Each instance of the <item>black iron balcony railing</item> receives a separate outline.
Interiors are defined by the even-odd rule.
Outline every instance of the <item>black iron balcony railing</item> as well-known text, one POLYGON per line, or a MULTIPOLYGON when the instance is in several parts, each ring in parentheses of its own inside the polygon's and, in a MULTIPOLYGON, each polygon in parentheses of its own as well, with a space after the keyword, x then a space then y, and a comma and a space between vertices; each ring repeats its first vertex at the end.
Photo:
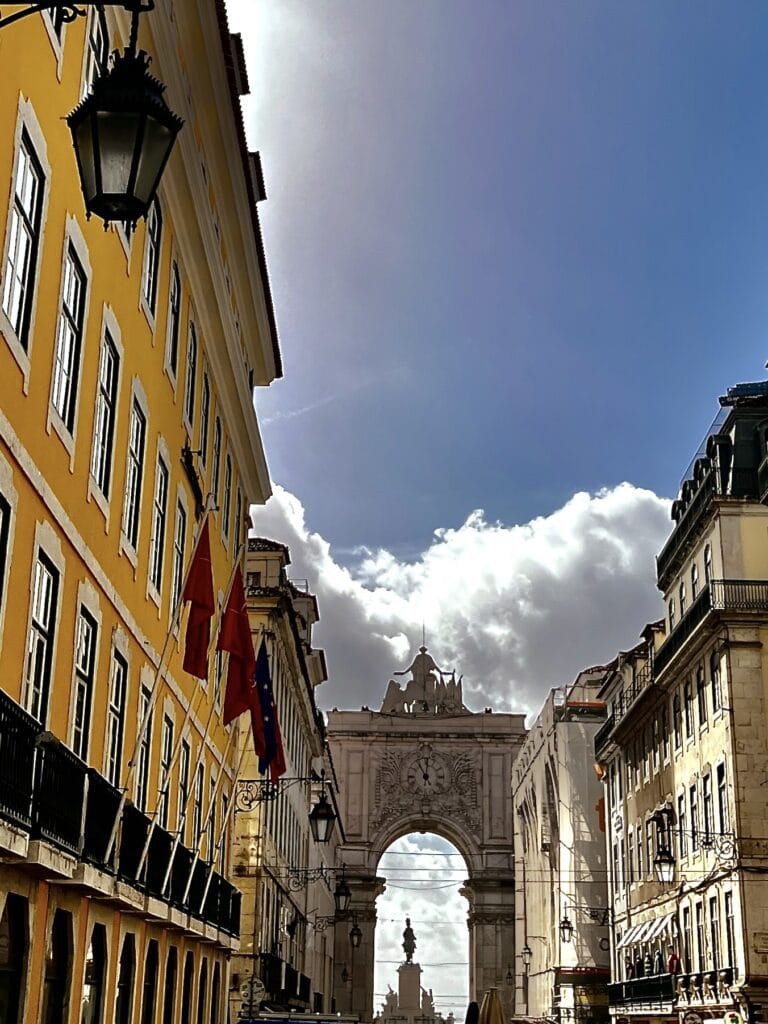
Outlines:
POLYGON ((0 817, 26 830, 30 829, 32 821, 32 802, 35 756, 35 737, 40 731, 40 725, 12 699, 0 691, 0 817))
POLYGON ((627 1006, 633 1004, 655 1004, 660 1005, 673 1002, 676 995, 676 975, 664 973, 629 980, 608 985, 608 998, 610 1006, 627 1006))
POLYGON ((108 863, 106 853, 120 801, 120 792, 32 718, 6 694, 0 691, 0 818, 19 829, 117 877, 142 892, 152 895, 233 936, 239 935, 241 893, 203 861, 197 861, 188 894, 187 883, 194 858, 192 852, 181 844, 176 847, 168 891, 162 889, 173 845, 173 835, 160 827, 154 828, 141 878, 137 872, 151 824, 150 819, 129 802, 123 807, 115 851, 108 863), (209 889, 203 906, 206 883, 209 889))
POLYGON ((87 773, 87 765, 51 734, 42 731, 35 740, 36 749, 35 782, 31 834, 33 838, 43 839, 69 852, 79 855, 82 848, 82 837, 84 826, 84 809, 87 773))
POLYGON ((712 580, 702 590, 675 628, 666 639, 656 654, 654 660, 654 674, 660 675, 711 611, 768 613, 768 581, 760 580, 712 580))
POLYGON ((114 855, 108 863, 106 857, 112 826, 120 803, 120 792, 93 768, 89 768, 84 837, 81 858, 100 868, 112 870, 114 855))
POLYGON ((276 997, 280 992, 282 988, 282 975, 283 961, 277 956, 270 953, 261 953, 261 979, 263 982, 267 993, 271 996, 276 997))

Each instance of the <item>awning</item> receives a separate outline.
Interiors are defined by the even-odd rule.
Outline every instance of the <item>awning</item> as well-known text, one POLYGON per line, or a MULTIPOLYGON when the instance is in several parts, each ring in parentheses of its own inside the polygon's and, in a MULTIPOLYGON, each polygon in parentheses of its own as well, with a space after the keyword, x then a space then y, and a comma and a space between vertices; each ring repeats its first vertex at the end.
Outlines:
POLYGON ((665 932, 671 933, 671 923, 675 920, 676 916, 675 912, 671 912, 655 921, 652 929, 646 937, 646 940, 654 939, 665 932))
POLYGON ((625 933, 618 943, 616 948, 622 948, 630 944, 634 939, 635 935, 643 925, 632 925, 625 933))

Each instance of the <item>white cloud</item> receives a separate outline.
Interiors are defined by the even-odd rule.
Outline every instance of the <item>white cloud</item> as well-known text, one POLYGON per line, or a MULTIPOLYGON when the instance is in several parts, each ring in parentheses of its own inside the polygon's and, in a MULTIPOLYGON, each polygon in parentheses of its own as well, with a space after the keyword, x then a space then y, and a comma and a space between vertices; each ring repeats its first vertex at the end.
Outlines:
POLYGON ((327 541, 308 526, 301 500, 278 486, 266 507, 252 509, 256 534, 285 542, 290 547, 292 577, 306 578, 318 598, 321 620, 315 633, 315 643, 326 648, 330 679, 317 693, 322 707, 379 707, 393 670, 405 667, 421 639, 422 622, 426 628, 428 645, 439 665, 464 675, 465 701, 475 710, 491 704, 496 709, 537 710, 549 688, 572 680, 581 668, 610 659, 618 649, 631 645, 646 622, 662 615, 661 603, 654 584, 654 558, 669 531, 669 503, 652 492, 627 483, 595 494, 577 493, 560 509, 519 526, 487 521, 481 509, 471 512, 462 526, 436 528, 433 540, 417 559, 405 562, 387 550, 361 551, 351 568, 337 561, 327 541))

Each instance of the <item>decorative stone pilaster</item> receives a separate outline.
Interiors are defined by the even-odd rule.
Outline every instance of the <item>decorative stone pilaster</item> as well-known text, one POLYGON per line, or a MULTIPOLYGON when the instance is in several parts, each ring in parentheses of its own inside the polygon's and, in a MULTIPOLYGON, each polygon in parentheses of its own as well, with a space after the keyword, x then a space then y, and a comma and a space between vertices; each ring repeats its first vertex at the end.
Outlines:
POLYGON ((498 989, 506 1019, 513 1014, 514 988, 507 984, 507 972, 515 966, 515 909, 514 878, 510 875, 500 878, 481 877, 467 881, 461 890, 471 904, 468 919, 470 950, 470 998, 479 1001, 487 989, 493 987, 498 989))
POLYGON ((362 1021, 370 1021, 373 1004, 373 984, 375 953, 376 898, 384 891, 384 878, 375 877, 354 877, 347 874, 346 879, 352 893, 350 908, 346 920, 337 921, 335 931, 335 984, 334 995, 338 1012, 358 1015, 362 1021), (356 923, 362 934, 360 944, 356 949, 350 942, 350 932, 356 923), (346 981, 342 976, 346 970, 346 981))

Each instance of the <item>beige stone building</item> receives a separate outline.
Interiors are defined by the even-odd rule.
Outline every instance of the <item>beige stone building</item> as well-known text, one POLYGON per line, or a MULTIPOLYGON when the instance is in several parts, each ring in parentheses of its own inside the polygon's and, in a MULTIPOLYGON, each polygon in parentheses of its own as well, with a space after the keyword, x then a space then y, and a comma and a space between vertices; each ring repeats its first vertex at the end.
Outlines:
POLYGON ((290 562, 288 548, 272 540, 250 537, 246 565, 246 593, 255 649, 266 643, 286 758, 287 773, 273 790, 260 775, 249 732, 240 733, 246 752, 238 792, 233 858, 235 877, 243 893, 240 954, 234 957, 230 1012, 234 1020, 242 1009, 329 1012, 333 1010, 334 903, 336 843, 343 830, 338 822, 330 844, 314 842, 308 816, 323 790, 334 807, 337 782, 326 743, 324 722, 315 702, 315 688, 327 679, 324 652, 312 647, 312 628, 319 618, 317 603, 305 581, 292 582, 286 573, 290 562))
POLYGON ((563 1022, 607 1022, 607 986, 609 973, 607 888, 606 884, 603 791, 594 769, 593 739, 605 718, 606 706, 597 696, 605 668, 583 670, 572 685, 552 690, 513 764, 512 788, 515 817, 516 910, 516 964, 507 980, 515 986, 514 1016, 548 1019, 563 1022))
POLYGON ((721 414, 694 461, 672 510, 674 528, 657 561, 658 585, 665 599, 665 620, 647 626, 637 647, 618 655, 605 678, 601 694, 609 706, 609 717, 597 736, 594 750, 605 771, 611 898, 613 904, 611 1014, 645 1021, 760 1020, 768 986, 768 849, 765 819, 768 773, 768 719, 766 715, 768 612, 768 469, 768 385, 764 382, 734 387, 721 399, 721 414))

